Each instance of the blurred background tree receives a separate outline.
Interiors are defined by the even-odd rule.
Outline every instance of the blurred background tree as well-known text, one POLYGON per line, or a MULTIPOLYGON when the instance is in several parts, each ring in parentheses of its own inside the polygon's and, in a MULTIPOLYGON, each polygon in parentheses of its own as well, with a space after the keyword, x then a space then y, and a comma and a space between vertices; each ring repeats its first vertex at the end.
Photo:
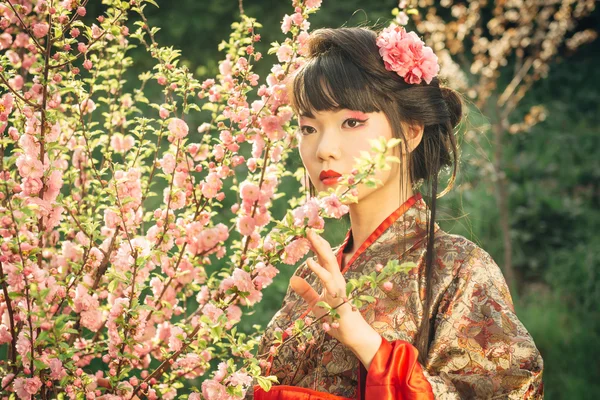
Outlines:
MULTIPOLYGON (((463 93, 469 108, 469 116, 461 132, 462 163, 456 187, 438 203, 438 221, 444 230, 465 236, 487 250, 504 270, 511 287, 517 313, 534 338, 545 360, 544 379, 547 399, 595 399, 600 391, 600 240, 600 70, 600 44, 592 30, 600 27, 600 14, 593 1, 450 1, 432 2, 421 0, 415 5, 430 10, 415 17, 419 31, 436 51, 442 63, 447 62, 447 49, 461 68, 448 73, 448 85, 461 85, 449 78, 464 76, 463 93)), ((150 26, 162 27, 157 39, 183 51, 182 59, 201 79, 215 76, 221 56, 217 49, 219 43, 228 37, 231 23, 239 18, 239 1, 158 0, 159 9, 147 8, 150 26)), ((311 17, 311 28, 368 25, 386 26, 393 18, 391 10, 398 6, 397 1, 366 2, 358 0, 326 1, 319 12, 311 17)), ((244 12, 263 24, 257 50, 266 55, 269 43, 283 39, 280 27, 283 14, 292 12, 289 1, 244 0, 244 12)), ((294 267, 284 268, 253 313, 240 324, 240 328, 250 332, 253 323, 265 326, 279 308, 294 267)), ((348 220, 328 224, 326 236, 334 246, 340 243, 349 227, 348 220)), ((149 68, 152 62, 141 49, 132 54, 140 71, 149 68)), ((295 195, 300 186, 291 179, 281 186, 281 191, 295 195)), ((255 71, 265 77, 276 56, 267 56, 272 62, 261 63, 255 71)), ((88 17, 98 15, 102 5, 92 1, 88 6, 88 17)), ((276 218, 282 216, 287 204, 282 200, 273 211, 276 218)), ((289 161, 290 170, 295 171, 301 164, 299 158, 289 161)), ((135 67, 127 82, 135 85, 135 67)))

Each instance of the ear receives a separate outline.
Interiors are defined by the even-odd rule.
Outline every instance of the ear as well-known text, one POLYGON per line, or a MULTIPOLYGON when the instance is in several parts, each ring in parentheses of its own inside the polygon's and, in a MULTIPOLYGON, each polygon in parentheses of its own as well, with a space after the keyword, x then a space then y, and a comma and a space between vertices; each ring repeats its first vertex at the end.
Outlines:
MULTIPOLYGON (((423 137, 424 129, 424 125, 420 123, 415 123, 409 124, 403 124, 404 131, 407 142, 408 151, 409 153, 413 151, 417 148, 421 141, 423 137)), ((406 147, 402 146, 403 153, 406 147)))

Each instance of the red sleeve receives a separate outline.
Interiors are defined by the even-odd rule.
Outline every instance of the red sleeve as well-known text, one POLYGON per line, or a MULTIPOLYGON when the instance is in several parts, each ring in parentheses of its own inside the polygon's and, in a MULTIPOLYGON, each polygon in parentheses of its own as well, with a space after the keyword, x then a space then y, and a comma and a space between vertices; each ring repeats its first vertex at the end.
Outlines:
POLYGON ((365 376, 366 369, 361 365, 359 384, 359 400, 393 400, 397 399, 406 400, 424 400, 435 399, 431 386, 423 374, 421 366, 417 360, 418 352, 416 348, 406 341, 398 340, 391 342, 382 337, 382 342, 365 376))

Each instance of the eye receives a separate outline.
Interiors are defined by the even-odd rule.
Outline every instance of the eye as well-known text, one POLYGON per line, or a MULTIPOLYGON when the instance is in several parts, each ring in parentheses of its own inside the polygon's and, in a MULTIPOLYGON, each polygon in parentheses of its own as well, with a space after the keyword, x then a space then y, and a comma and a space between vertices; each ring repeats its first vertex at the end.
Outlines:
POLYGON ((310 126, 306 125, 300 127, 300 131, 304 136, 309 135, 316 132, 316 129, 310 126))
POLYGON ((349 118, 344 121, 344 125, 345 124, 350 128, 355 128, 363 124, 368 120, 361 120, 354 118, 349 118))

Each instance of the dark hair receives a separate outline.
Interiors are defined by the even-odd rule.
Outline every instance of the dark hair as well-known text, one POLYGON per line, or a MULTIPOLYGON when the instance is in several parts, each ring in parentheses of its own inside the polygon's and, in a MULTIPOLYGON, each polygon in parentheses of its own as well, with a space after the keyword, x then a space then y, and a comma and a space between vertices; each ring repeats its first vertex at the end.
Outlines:
MULTIPOLYGON (((376 42, 377 32, 367 28, 316 29, 307 40, 306 62, 293 75, 288 84, 291 104, 297 114, 312 116, 314 111, 331 110, 343 108, 365 112, 383 112, 387 117, 393 131, 394 136, 401 139, 407 153, 408 149, 401 123, 418 124, 424 127, 423 137, 419 144, 408 156, 408 173, 412 184, 422 181, 427 183, 431 218, 427 221, 426 278, 426 297, 424 307, 424 316, 415 339, 415 345, 419 351, 419 361, 424 364, 428 353, 433 327, 429 311, 432 306, 432 286, 430 282, 433 274, 434 244, 433 230, 436 211, 436 199, 452 188, 456 177, 458 164, 458 150, 454 130, 462 118, 462 100, 457 92, 447 87, 440 87, 439 79, 435 76, 430 83, 408 84, 394 72, 386 70, 376 42), (440 169, 452 166, 452 173, 447 188, 438 195, 437 185, 440 169)), ((310 184, 312 194, 315 188, 310 184)))

